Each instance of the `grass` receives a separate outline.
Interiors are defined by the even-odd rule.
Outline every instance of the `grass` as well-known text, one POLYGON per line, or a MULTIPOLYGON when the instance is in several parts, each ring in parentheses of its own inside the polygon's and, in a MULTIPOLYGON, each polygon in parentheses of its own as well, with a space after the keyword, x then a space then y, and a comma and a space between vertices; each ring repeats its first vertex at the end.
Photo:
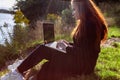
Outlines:
POLYGON ((120 27, 114 26, 110 27, 108 29, 108 38, 115 37, 119 37, 120 39, 120 27))
POLYGON ((98 61, 96 67, 96 72, 101 78, 101 80, 120 80, 120 43, 116 43, 118 44, 118 47, 102 47, 101 53, 99 55, 98 61))
MULTIPOLYGON (((120 80, 120 44, 119 42, 115 42, 111 45, 113 45, 113 47, 101 47, 101 53, 99 55, 98 61, 96 67, 95 72, 101 79, 99 80, 120 80)), ((115 26, 111 26, 113 27, 109 27, 108 30, 108 38, 110 38, 115 37, 120 38, 120 28, 115 26)))

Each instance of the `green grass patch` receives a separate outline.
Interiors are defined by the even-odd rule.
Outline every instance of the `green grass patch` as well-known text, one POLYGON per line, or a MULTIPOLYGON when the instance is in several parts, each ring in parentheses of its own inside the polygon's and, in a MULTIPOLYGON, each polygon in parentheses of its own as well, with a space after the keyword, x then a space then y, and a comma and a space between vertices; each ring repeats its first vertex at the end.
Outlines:
POLYGON ((120 39, 120 27, 114 26, 110 27, 108 29, 108 38, 115 37, 119 37, 120 39))
POLYGON ((102 47, 101 49, 101 53, 99 55, 98 61, 96 67, 96 72, 101 78, 101 80, 120 80, 120 45, 119 43, 117 44, 117 43, 115 44, 119 45, 118 47, 102 47))

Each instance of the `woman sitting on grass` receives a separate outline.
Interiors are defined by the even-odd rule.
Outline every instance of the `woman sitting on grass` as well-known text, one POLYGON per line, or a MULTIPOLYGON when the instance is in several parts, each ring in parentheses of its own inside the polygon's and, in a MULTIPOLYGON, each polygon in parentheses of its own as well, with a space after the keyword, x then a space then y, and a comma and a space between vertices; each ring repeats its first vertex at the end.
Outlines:
POLYGON ((39 45, 36 49, 32 51, 30 55, 18 66, 16 71, 21 74, 23 74, 23 73, 37 64, 43 59, 45 59, 50 60, 46 63, 45 63, 39 72, 37 76, 37 80, 62 80, 64 77, 62 75, 66 76, 71 75, 80 75, 85 74, 83 75, 88 75, 94 72, 95 67, 100 51, 100 44, 104 42, 107 36, 107 26, 104 18, 102 14, 99 10, 95 5, 92 0, 72 0, 71 3, 71 4, 73 11, 73 15, 77 21, 77 24, 72 33, 73 39, 73 43, 71 44, 68 43, 63 41, 63 43, 67 43, 66 52, 63 52, 59 50, 55 49, 45 45, 39 45))

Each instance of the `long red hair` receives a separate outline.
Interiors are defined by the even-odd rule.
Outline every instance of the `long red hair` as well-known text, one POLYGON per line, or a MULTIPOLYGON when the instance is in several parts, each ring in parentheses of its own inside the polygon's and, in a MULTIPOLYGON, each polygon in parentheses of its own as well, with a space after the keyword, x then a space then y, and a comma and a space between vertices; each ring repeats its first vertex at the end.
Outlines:
POLYGON ((85 36, 83 35, 86 34, 85 28, 87 28, 86 23, 89 22, 97 24, 96 25, 96 32, 98 33, 96 33, 99 37, 101 33, 101 29, 105 29, 103 31, 103 37, 101 41, 101 43, 105 42, 105 41, 107 38, 108 31, 107 26, 107 24, 103 15, 99 9, 92 0, 75 0, 71 1, 76 3, 76 6, 77 4, 79 9, 80 7, 79 12, 80 18, 81 19, 77 20, 77 24, 73 31, 72 32, 72 36, 73 36, 77 39, 81 38, 81 35, 85 36), (87 16, 88 16, 89 14, 90 18, 86 17, 87 16), (104 24, 104 28, 102 28, 103 26, 104 24))

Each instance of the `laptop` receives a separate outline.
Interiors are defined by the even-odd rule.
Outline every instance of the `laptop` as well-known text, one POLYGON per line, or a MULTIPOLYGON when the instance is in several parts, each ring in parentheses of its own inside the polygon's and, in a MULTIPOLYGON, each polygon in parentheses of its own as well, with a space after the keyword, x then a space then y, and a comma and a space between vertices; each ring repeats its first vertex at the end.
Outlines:
POLYGON ((58 48, 58 46, 59 44, 59 47, 64 48, 65 48, 63 44, 61 42, 61 44, 56 41, 55 40, 54 28, 54 24, 49 22, 45 22, 47 23, 43 23, 43 33, 45 46, 47 46, 55 49, 64 53, 66 53, 66 50, 65 50, 58 48))
POLYGON ((43 31, 44 41, 45 45, 46 43, 50 43, 55 41, 54 28, 54 24, 50 22, 45 22, 47 23, 43 23, 43 31))

